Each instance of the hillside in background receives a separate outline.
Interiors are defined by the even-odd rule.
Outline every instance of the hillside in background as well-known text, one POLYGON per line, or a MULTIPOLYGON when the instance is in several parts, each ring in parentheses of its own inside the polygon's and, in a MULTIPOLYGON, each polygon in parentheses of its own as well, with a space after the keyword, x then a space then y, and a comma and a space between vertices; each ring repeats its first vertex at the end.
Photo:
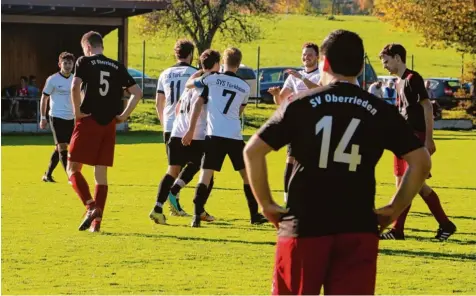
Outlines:
MULTIPOLYGON (((222 40, 219 35, 215 40, 213 47, 220 50, 232 45, 242 49, 244 57, 243 63, 255 67, 257 63, 257 47, 261 46, 261 66, 274 66, 281 65, 285 66, 300 65, 300 58, 301 46, 304 42, 311 41, 320 44, 325 36, 331 31, 337 29, 345 29, 357 32, 364 40, 365 48, 374 68, 379 75, 389 75, 382 67, 378 58, 378 53, 385 44, 392 42, 402 43, 408 50, 408 64, 411 65, 410 55, 414 54, 414 69, 419 72, 425 77, 459 77, 461 73, 461 55, 454 50, 440 50, 418 47, 419 37, 416 33, 406 33, 397 31, 387 24, 380 21, 375 17, 365 16, 338 16, 337 20, 331 21, 322 16, 281 15, 272 20, 257 19, 263 32, 262 39, 246 44, 237 44, 230 41, 222 40)), ((129 67, 142 70, 142 41, 146 39, 146 74, 157 78, 161 71, 174 63, 172 48, 176 38, 169 38, 141 36, 139 31, 137 18, 129 18, 129 67)), ((117 57, 117 32, 113 32, 105 37, 106 56, 117 57)))

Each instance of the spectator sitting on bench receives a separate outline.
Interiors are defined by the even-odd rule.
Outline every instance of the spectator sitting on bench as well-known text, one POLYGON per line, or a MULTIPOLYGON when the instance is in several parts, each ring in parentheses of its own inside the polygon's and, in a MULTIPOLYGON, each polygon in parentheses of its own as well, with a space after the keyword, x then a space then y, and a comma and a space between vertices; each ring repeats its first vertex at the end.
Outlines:
POLYGON ((33 97, 39 97, 39 89, 36 83, 36 76, 32 75, 30 75, 29 78, 29 84, 27 88, 28 92, 28 96, 33 97))

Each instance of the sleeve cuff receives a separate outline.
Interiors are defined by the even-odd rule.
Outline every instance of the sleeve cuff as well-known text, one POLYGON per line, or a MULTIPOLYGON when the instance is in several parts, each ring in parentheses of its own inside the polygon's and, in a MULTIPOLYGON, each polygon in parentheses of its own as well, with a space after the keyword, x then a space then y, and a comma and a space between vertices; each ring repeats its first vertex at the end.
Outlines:
POLYGON ((41 93, 46 96, 50 96, 51 95, 45 92, 41 93))
POLYGON ((158 95, 160 92, 160 94, 164 94, 166 93, 162 90, 157 90, 158 95))

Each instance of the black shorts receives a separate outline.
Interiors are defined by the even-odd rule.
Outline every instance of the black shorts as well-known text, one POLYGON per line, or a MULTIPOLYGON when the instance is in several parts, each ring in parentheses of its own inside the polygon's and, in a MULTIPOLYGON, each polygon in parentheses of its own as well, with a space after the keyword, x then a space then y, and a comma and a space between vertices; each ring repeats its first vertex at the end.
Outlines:
POLYGON ((52 131, 55 143, 56 144, 65 143, 69 144, 70 142, 74 127, 74 119, 70 120, 66 120, 58 117, 54 117, 50 116, 49 119, 50 123, 50 127, 52 131))
POLYGON ((182 138, 173 137, 168 141, 167 145, 168 165, 175 165, 183 167, 188 163, 193 163, 199 166, 204 152, 204 140, 193 140, 189 146, 183 146, 182 142, 182 138))
POLYGON ((243 170, 245 166, 243 155, 243 151, 246 143, 242 140, 231 139, 215 136, 207 136, 205 140, 205 154, 202 163, 202 169, 208 169, 216 171, 220 171, 226 155, 229 156, 235 170, 236 171, 243 170))

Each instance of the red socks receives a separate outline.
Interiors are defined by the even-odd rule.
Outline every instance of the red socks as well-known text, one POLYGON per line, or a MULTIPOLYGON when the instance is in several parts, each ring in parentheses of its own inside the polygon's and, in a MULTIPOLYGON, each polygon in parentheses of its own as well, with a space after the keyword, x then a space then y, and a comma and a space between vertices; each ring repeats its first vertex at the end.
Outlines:
POLYGON ((449 220, 445 212, 442 207, 438 196, 435 191, 432 190, 430 194, 426 196, 420 195, 423 199, 427 205, 433 215, 439 224, 444 224, 448 222, 449 222, 449 220))
POLYGON ((89 208, 89 207, 94 205, 94 201, 92 198, 87 181, 85 179, 81 173, 82 172, 74 172, 69 179, 71 181, 73 188, 76 192, 85 206, 89 208))
POLYGON ((96 185, 95 189, 95 193, 94 200, 95 198, 96 207, 100 208, 103 214, 107 197, 108 189, 108 185, 96 185))
POLYGON ((411 207, 411 203, 400 215, 394 225, 393 228, 395 231, 403 234, 404 233, 404 229, 406 218, 408 214, 411 207))

